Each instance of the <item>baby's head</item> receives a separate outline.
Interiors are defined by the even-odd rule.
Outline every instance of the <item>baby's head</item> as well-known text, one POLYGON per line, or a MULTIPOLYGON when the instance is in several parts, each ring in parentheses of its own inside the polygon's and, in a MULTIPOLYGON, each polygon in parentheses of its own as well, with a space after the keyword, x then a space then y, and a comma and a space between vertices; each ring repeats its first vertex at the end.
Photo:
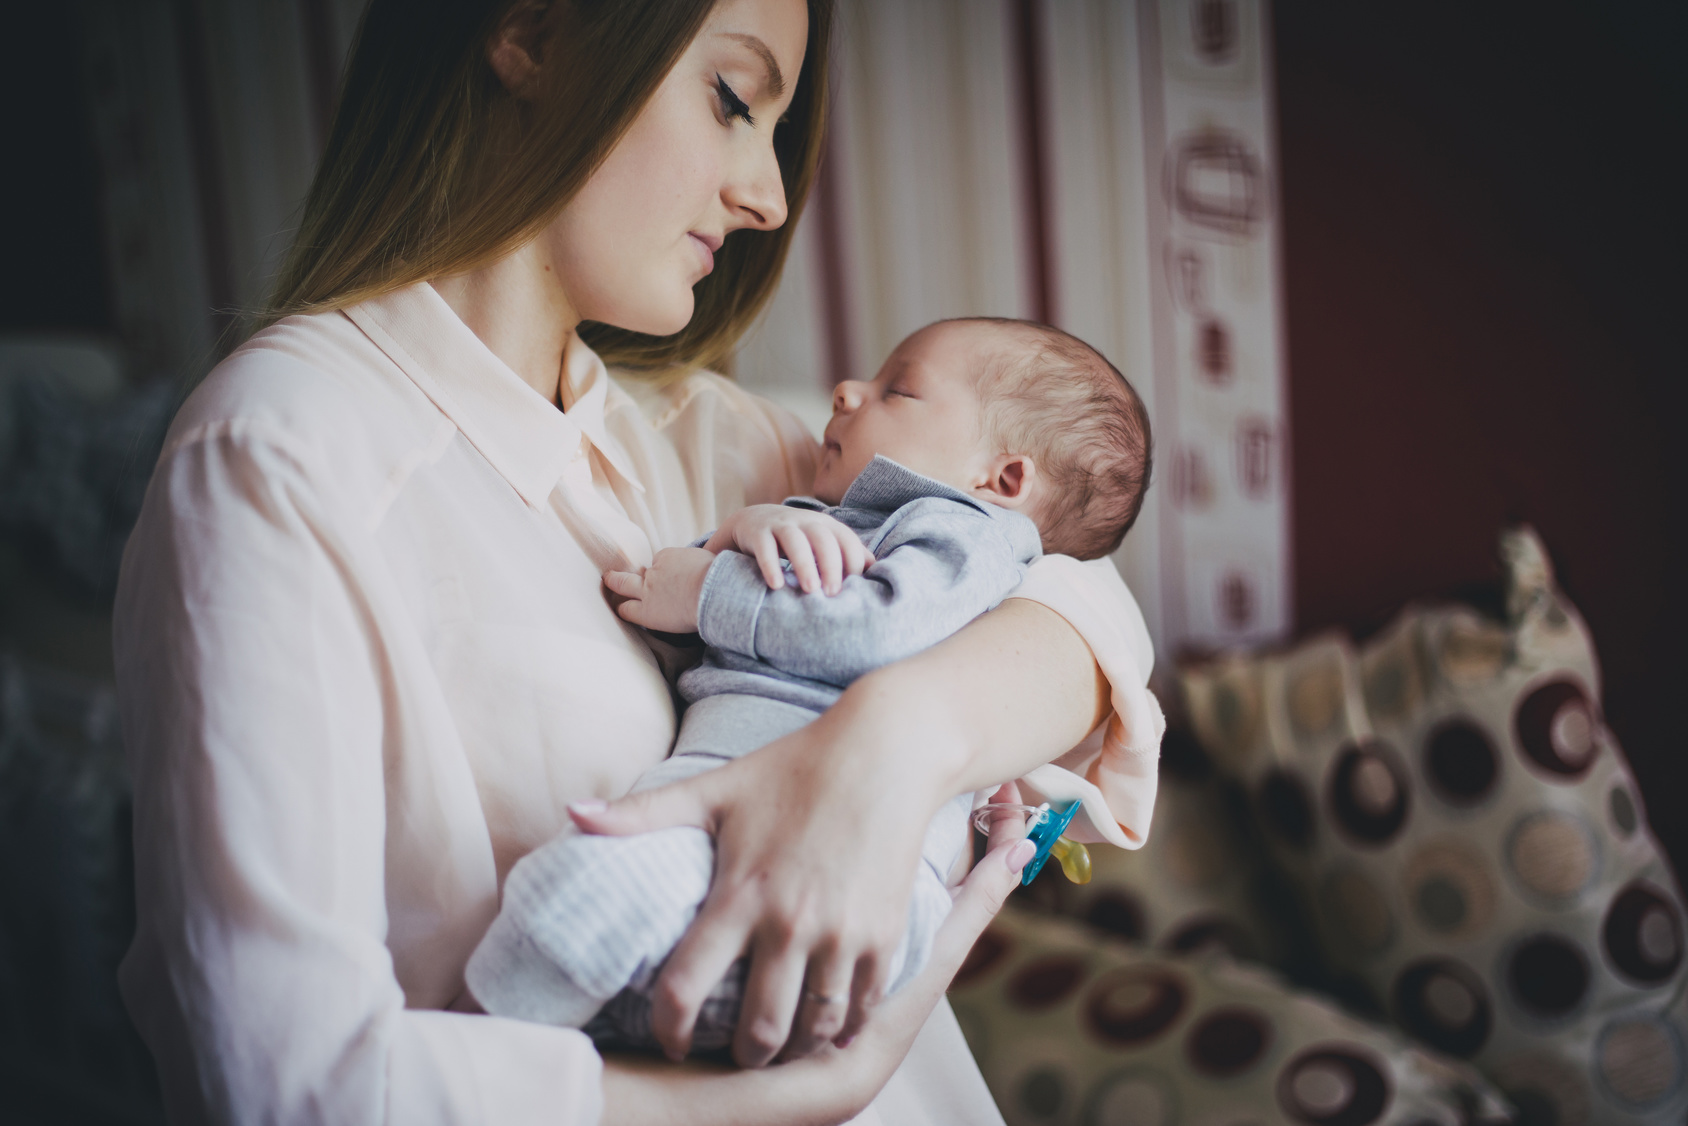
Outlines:
POLYGON ((980 498, 1024 513, 1038 523, 1045 551, 1090 559, 1113 552, 1138 515, 1151 473, 1152 445, 1148 415, 1134 389, 1099 352, 1066 332, 1034 322, 989 318, 937 321, 903 340, 870 383, 848 381, 837 386, 813 492, 818 499, 834 504, 877 454, 980 498))

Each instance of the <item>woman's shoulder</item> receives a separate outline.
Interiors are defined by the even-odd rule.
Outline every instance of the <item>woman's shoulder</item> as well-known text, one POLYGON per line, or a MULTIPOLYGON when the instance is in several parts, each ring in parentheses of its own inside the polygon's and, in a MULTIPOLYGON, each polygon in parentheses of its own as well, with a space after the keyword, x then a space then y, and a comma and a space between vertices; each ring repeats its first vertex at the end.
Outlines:
POLYGON ((282 449, 302 464, 349 483, 387 463, 401 460, 412 447, 429 441, 441 417, 415 385, 341 312, 329 312, 287 318, 258 332, 222 361, 188 397, 174 419, 165 443, 165 454, 213 436, 282 449))

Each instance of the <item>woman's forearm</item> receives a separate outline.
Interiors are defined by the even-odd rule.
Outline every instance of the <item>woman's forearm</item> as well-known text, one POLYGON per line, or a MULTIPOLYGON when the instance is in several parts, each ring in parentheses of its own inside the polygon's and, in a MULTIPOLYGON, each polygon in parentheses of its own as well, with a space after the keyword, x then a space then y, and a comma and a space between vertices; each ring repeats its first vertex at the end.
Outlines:
POLYGON ((652 1057, 606 1057, 603 1075, 604 1104, 603 1126, 662 1126, 682 1122, 695 1126, 829 1126, 849 1120, 859 1109, 848 1100, 836 1071, 837 1054, 763 1069, 733 1070, 714 1065, 690 1063, 679 1065, 652 1057))
POLYGON ((933 802, 1015 778, 1049 761, 1081 742, 1109 713, 1109 685, 1084 639, 1063 617, 1039 603, 1014 597, 946 640, 916 656, 866 675, 853 684, 833 710, 860 734, 853 744, 880 747, 898 756, 898 774, 929 784, 933 802), (908 756, 911 745, 928 753, 908 756))

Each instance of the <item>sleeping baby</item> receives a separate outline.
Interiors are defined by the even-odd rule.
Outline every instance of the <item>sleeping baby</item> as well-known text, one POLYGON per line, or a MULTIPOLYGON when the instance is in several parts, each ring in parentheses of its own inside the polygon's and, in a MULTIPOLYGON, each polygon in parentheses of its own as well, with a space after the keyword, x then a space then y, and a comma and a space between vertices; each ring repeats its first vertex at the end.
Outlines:
MULTIPOLYGON (((697 546, 662 550, 642 575, 613 572, 604 577, 624 619, 656 631, 699 634, 706 646, 702 660, 677 681, 687 706, 672 756, 639 779, 635 791, 670 784, 722 765, 800 728, 829 707, 855 678, 942 641, 1012 593, 1041 552, 1096 559, 1114 551, 1139 512, 1150 473, 1151 438, 1147 412, 1130 384, 1094 349, 1060 330, 1022 320, 962 319, 932 324, 901 342, 872 382, 839 385, 811 496, 740 510, 697 546)), ((500 913, 468 963, 466 982, 490 1013, 583 1029, 606 1045, 653 1048, 650 994, 658 973, 709 890, 715 855, 704 830, 683 826, 624 838, 567 832, 520 860, 507 878, 500 913)), ((951 900, 946 881, 961 856, 973 793, 949 801, 928 830, 901 943, 887 976, 893 991, 920 973, 951 900)), ((746 965, 742 958, 703 1005, 692 1038, 696 1048, 727 1046, 736 1024, 746 965)), ((1104 838, 1135 846, 1146 836, 1154 779, 1152 759, 1128 805, 1137 824, 1107 821, 1104 838)), ((1107 804, 1088 786, 1086 805, 1107 804)))

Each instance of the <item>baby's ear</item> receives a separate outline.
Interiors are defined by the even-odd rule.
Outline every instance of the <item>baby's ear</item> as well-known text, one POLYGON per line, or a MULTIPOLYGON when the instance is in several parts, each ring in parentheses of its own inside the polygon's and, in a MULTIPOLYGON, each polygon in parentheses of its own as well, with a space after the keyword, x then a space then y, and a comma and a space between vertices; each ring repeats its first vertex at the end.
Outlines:
POLYGON ((490 37, 487 48, 487 61, 506 90, 519 99, 528 99, 533 96, 541 67, 541 43, 546 6, 533 0, 524 0, 511 10, 490 37))
POLYGON ((977 491, 984 492, 985 498, 1003 507, 1017 509, 1027 506, 1040 479, 1035 461, 1027 454, 1006 454, 998 457, 992 465, 988 479, 977 491))

